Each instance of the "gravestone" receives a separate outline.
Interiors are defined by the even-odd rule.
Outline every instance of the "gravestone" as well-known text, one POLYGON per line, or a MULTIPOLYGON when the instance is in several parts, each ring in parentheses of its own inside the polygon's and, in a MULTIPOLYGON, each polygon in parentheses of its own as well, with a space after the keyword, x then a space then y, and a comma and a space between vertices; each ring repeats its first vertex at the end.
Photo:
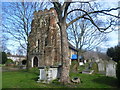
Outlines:
POLYGON ((40 73, 38 77, 39 77, 38 81, 37 82, 45 83, 49 83, 53 80, 59 78, 60 77, 59 73, 60 75, 60 66, 53 66, 47 67, 43 66, 45 67, 39 67, 39 69, 40 73))
POLYGON ((86 68, 86 69, 81 72, 84 74, 90 74, 94 73, 94 70, 92 70, 93 64, 95 63, 91 62, 90 62, 86 68))
POLYGON ((89 69, 91 69, 93 64, 93 62, 90 62, 88 68, 89 69))
POLYGON ((107 63, 106 68, 106 76, 116 77, 116 65, 117 63, 111 60, 107 63))
POLYGON ((105 71, 105 62, 101 60, 98 62, 98 71, 101 72, 105 71))

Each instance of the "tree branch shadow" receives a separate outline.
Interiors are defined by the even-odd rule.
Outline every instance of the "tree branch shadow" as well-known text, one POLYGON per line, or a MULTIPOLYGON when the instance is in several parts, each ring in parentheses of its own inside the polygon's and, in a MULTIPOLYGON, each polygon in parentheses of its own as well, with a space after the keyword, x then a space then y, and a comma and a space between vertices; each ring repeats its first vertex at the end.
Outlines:
POLYGON ((97 82, 96 83, 108 85, 116 88, 120 88, 120 87, 118 83, 117 78, 111 77, 101 76, 95 79, 93 79, 93 82, 97 82))

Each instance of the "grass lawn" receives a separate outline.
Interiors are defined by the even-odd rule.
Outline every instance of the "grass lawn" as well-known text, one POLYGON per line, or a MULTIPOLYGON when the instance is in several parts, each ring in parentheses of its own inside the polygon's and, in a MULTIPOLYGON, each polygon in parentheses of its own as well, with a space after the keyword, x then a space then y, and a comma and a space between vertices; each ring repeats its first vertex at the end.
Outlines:
POLYGON ((28 72, 25 70, 17 71, 3 72, 2 75, 2 88, 52 88, 59 87, 57 88, 62 87, 60 88, 64 87, 65 87, 65 86, 58 84, 54 83, 50 84, 46 84, 38 83, 37 84, 38 74, 39 71, 33 68, 34 69, 32 69, 28 72))
POLYGON ((117 79, 115 78, 109 77, 103 76, 105 75, 95 74, 91 75, 85 74, 71 74, 71 77, 76 77, 76 76, 80 78, 82 82, 81 84, 77 85, 76 86, 76 87, 83 88, 117 88, 117 79))
POLYGON ((24 70, 20 71, 15 71, 5 72, 1 73, 3 74, 2 77, 2 88, 116 88, 117 86, 117 82, 116 78, 108 77, 107 77, 103 75, 98 74, 94 75, 80 74, 79 72, 78 74, 72 73, 70 74, 71 78, 75 77, 79 77, 81 79, 82 83, 78 84, 73 84, 67 85, 65 86, 59 83, 59 82, 55 80, 55 81, 52 82, 54 83, 46 84, 38 83, 36 82, 38 78, 38 75, 39 71, 35 69, 32 69, 28 72, 24 70))

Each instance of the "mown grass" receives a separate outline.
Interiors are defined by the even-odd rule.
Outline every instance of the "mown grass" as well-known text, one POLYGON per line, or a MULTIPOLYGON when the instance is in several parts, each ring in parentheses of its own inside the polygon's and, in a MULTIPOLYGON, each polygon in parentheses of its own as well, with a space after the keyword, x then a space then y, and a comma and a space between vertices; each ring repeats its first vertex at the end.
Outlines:
POLYGON ((33 68, 34 69, 32 69, 29 71, 24 70, 18 71, 3 72, 2 75, 3 73, 2 78, 2 87, 5 88, 116 88, 117 86, 117 79, 115 78, 107 77, 103 75, 97 74, 90 75, 78 73, 70 73, 70 76, 71 78, 78 77, 80 78, 82 83, 78 84, 72 84, 74 83, 70 84, 66 85, 66 86, 61 84, 56 80, 55 80, 51 83, 49 84, 37 83, 37 79, 38 79, 39 72, 38 70, 33 68))
POLYGON ((59 84, 53 84, 55 83, 49 84, 37 83, 38 75, 39 75, 39 71, 38 70, 33 68, 34 69, 32 69, 29 71, 24 70, 18 71, 3 72, 2 75, 3 73, 2 82, 2 88, 56 88, 57 87, 59 88, 66 87, 59 84))
POLYGON ((0 67, 5 66, 4 64, 0 64, 0 67))
POLYGON ((117 79, 112 77, 107 77, 103 75, 97 74, 87 75, 89 74, 78 74, 80 73, 76 74, 71 73, 70 77, 71 75, 71 78, 75 77, 79 77, 81 81, 81 84, 76 85, 75 87, 80 88, 117 88, 118 83, 117 85, 117 79))

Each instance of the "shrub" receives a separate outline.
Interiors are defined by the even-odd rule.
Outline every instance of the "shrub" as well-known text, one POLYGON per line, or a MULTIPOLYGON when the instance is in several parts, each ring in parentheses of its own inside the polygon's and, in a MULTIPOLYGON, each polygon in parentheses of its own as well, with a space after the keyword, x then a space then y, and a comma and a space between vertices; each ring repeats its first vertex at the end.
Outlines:
POLYGON ((90 69, 94 70, 94 73, 97 73, 98 71, 98 67, 97 63, 93 63, 92 66, 92 68, 90 69))
POLYGON ((120 60, 120 46, 116 46, 114 47, 108 48, 107 53, 108 56, 112 58, 112 60, 117 61, 115 62, 119 62, 120 60))
POLYGON ((22 65, 26 65, 27 61, 28 60, 22 60, 22 65))
POLYGON ((29 69, 29 73, 33 73, 39 75, 39 69, 36 67, 29 69))
POLYGON ((14 64, 13 60, 11 59, 7 59, 6 63, 4 64, 14 64))
POLYGON ((118 81, 120 85, 120 60, 117 64, 116 71, 116 76, 118 80, 118 81))
POLYGON ((77 60, 73 60, 71 64, 72 64, 70 67, 71 70, 69 71, 73 72, 77 72, 78 70, 79 65, 77 60))
MULTIPOLYGON (((7 54, 4 52, 2 52, 2 64, 5 64, 7 60, 7 54)), ((1 62, 0 61, 0 63, 1 63, 1 62)))

